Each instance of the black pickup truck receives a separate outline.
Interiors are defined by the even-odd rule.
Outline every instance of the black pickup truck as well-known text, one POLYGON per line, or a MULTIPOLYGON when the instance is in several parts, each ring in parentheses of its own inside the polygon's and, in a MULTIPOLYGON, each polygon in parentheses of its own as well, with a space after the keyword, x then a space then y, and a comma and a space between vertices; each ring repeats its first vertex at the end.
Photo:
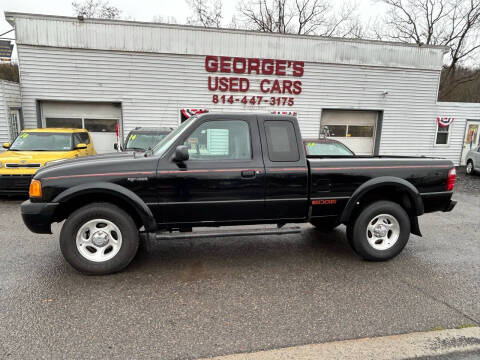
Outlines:
POLYGON ((79 271, 88 274, 104 274, 118 271, 127 266, 136 254, 140 241, 219 236, 263 234, 278 234, 301 231, 284 224, 309 222, 323 232, 342 224, 347 225, 347 238, 353 250, 367 260, 380 261, 392 258, 402 251, 411 233, 421 236, 417 217, 428 212, 452 210, 456 202, 451 200, 455 179, 455 169, 452 161, 420 157, 363 157, 329 151, 329 155, 306 156, 298 123, 294 117, 260 114, 210 114, 192 117, 166 136, 153 150, 140 153, 123 153, 83 158, 50 165, 37 172, 30 186, 30 198, 21 205, 23 220, 30 230, 37 233, 51 233, 51 223, 64 221, 60 236, 61 251, 68 262, 79 271), (243 227, 238 230, 219 231, 213 227, 248 224, 277 224, 275 228, 263 227, 257 230, 243 227), (204 229, 192 232, 192 227, 204 229))

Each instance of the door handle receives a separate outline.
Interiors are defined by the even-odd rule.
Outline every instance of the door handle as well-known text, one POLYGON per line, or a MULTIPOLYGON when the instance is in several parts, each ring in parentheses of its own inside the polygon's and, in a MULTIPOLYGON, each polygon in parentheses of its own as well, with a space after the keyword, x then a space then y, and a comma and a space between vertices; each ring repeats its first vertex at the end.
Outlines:
POLYGON ((241 171, 241 176, 244 178, 253 178, 257 175, 256 174, 255 170, 245 170, 241 171))

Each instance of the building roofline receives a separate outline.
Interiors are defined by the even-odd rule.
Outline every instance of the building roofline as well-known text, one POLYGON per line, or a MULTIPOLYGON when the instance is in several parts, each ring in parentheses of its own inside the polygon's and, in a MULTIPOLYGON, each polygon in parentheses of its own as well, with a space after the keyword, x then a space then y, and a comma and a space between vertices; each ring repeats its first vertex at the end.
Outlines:
MULTIPOLYGON (((420 46, 413 43, 407 43, 368 39, 345 38, 337 37, 329 37, 314 35, 309 35, 287 34, 263 32, 255 30, 220 28, 197 26, 193 25, 173 24, 151 22, 124 20, 116 20, 93 18, 85 18, 82 22, 88 23, 111 24, 117 24, 135 26, 141 26, 176 29, 190 29, 200 31, 232 33, 233 34, 254 34, 272 37, 298 38, 305 39, 313 39, 323 41, 331 41, 383 45, 381 44, 403 47, 409 47, 431 49, 443 49, 446 53, 449 48, 441 45, 424 45, 420 46)), ((15 18, 30 18, 50 20, 69 20, 73 22, 79 22, 78 17, 55 15, 4 11, 6 21, 15 28, 15 18)))

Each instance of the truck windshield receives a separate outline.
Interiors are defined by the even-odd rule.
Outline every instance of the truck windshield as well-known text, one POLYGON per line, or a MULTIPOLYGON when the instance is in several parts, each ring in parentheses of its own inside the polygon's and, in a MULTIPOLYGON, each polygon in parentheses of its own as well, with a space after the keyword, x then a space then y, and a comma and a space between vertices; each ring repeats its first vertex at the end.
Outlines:
POLYGON ((186 129, 188 129, 197 117, 198 116, 193 116, 184 122, 177 128, 164 137, 153 149, 153 154, 162 156, 165 152, 181 135, 186 129))
POLYGON ((307 142, 305 146, 307 155, 318 156, 354 156, 354 153, 350 150, 344 145, 340 143, 331 142, 307 142))
POLYGON ((133 149, 142 149, 146 150, 154 148, 167 134, 165 133, 132 133, 129 137, 126 144, 126 150, 133 149))
POLYGON ((9 150, 16 151, 72 151, 72 133, 37 132, 22 132, 14 141, 9 150))

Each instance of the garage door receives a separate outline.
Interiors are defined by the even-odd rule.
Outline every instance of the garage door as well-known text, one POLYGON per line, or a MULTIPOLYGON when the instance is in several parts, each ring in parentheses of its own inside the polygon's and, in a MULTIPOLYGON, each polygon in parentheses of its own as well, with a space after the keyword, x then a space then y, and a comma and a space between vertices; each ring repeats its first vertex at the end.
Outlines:
POLYGON ((116 125, 120 125, 121 115, 121 109, 120 105, 109 103, 82 103, 60 102, 41 102, 42 123, 44 127, 79 128, 84 128, 88 130, 91 136, 95 150, 98 154, 112 152, 114 144, 117 140, 116 135, 116 125))
POLYGON ((355 111, 333 110, 322 110, 321 133, 327 126, 329 136, 342 142, 359 155, 373 155, 375 143, 375 136, 378 116, 378 112, 370 111, 355 111))

